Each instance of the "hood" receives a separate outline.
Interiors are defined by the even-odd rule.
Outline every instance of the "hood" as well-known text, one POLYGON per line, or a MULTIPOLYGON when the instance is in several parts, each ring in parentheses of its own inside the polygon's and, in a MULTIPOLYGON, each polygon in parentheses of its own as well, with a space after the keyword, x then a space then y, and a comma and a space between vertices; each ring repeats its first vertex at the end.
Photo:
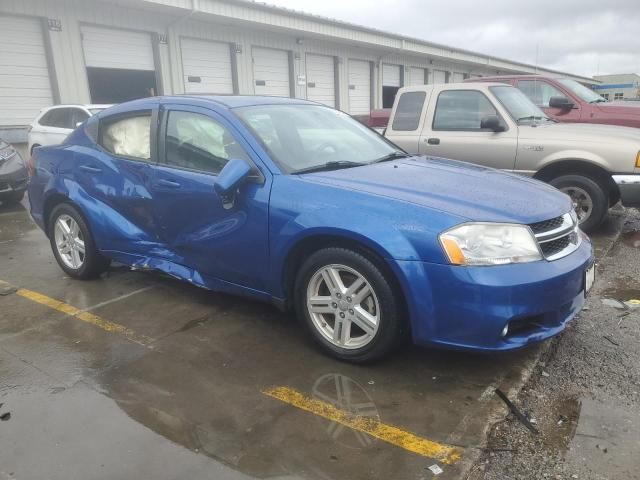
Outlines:
POLYGON ((550 122, 545 124, 537 124, 536 126, 524 125, 519 126, 519 134, 520 138, 546 140, 560 140, 566 142, 595 143, 619 143, 621 140, 635 142, 640 145, 640 129, 632 127, 627 127, 616 125, 593 124, 581 123, 554 123, 550 122))
POLYGON ((330 185, 347 190, 363 192, 378 196, 419 205, 461 217, 462 221, 502 222, 528 224, 557 217, 571 210, 570 198, 547 185, 535 180, 463 162, 434 157, 417 157, 346 169, 300 175, 306 180, 330 185))
POLYGON ((614 102, 603 102, 596 104, 598 110, 608 113, 615 113, 628 114, 633 115, 640 116, 640 102, 636 101, 616 101, 614 102))

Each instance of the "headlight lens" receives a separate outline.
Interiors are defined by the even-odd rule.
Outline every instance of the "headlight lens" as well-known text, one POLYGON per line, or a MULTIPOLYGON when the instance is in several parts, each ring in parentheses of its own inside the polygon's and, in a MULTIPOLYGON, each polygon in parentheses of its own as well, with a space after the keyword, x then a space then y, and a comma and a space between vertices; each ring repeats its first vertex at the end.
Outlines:
POLYGON ((523 225, 503 224, 475 224, 471 223, 459 226, 440 234, 440 241, 450 262, 455 265, 501 265, 515 263, 523 263, 541 260, 542 257, 534 237, 529 228, 523 225))

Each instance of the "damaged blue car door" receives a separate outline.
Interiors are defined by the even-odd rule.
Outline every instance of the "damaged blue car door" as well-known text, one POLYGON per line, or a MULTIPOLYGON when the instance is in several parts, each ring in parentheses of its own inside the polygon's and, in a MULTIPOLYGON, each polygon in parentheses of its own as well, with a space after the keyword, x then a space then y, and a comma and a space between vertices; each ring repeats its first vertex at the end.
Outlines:
POLYGON ((187 105, 164 104, 159 112, 158 159, 151 184, 151 194, 154 200, 152 209, 159 237, 175 257, 172 261, 189 267, 201 274, 235 284, 239 284, 258 290, 266 289, 269 247, 268 242, 268 206, 271 177, 267 169, 259 169, 260 161, 236 129, 220 115, 211 109, 187 105), (246 163, 249 173, 234 191, 223 192, 215 185, 238 164, 246 163))

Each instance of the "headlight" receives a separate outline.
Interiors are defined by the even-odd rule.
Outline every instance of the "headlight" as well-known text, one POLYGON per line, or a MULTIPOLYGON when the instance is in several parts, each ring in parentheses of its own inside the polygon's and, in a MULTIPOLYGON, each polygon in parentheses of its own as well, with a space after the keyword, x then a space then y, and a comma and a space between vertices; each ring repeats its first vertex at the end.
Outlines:
POLYGON ((450 262, 455 265, 501 265, 513 263, 523 263, 541 260, 542 257, 533 234, 527 226, 511 224, 476 224, 470 223, 456 227, 441 234, 440 241, 450 262))

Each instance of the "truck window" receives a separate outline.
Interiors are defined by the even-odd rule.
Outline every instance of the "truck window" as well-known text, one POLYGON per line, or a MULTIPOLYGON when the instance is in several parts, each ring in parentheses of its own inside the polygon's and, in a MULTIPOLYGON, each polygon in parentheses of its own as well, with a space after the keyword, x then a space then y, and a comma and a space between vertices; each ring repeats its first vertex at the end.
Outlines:
POLYGON ((392 126, 392 130, 397 131, 414 131, 419 127, 420 119, 426 96, 426 92, 406 92, 400 96, 394 117, 394 120, 392 126))
POLYGON ((482 131, 480 126, 482 118, 492 115, 499 115, 490 101, 482 92, 470 90, 452 90, 441 92, 438 98, 433 123, 433 130, 448 131, 482 131))
POLYGON ((520 80, 517 85, 520 90, 535 104, 540 107, 546 108, 549 107, 549 101, 551 97, 566 97, 565 94, 553 86, 546 82, 538 80, 520 80))

